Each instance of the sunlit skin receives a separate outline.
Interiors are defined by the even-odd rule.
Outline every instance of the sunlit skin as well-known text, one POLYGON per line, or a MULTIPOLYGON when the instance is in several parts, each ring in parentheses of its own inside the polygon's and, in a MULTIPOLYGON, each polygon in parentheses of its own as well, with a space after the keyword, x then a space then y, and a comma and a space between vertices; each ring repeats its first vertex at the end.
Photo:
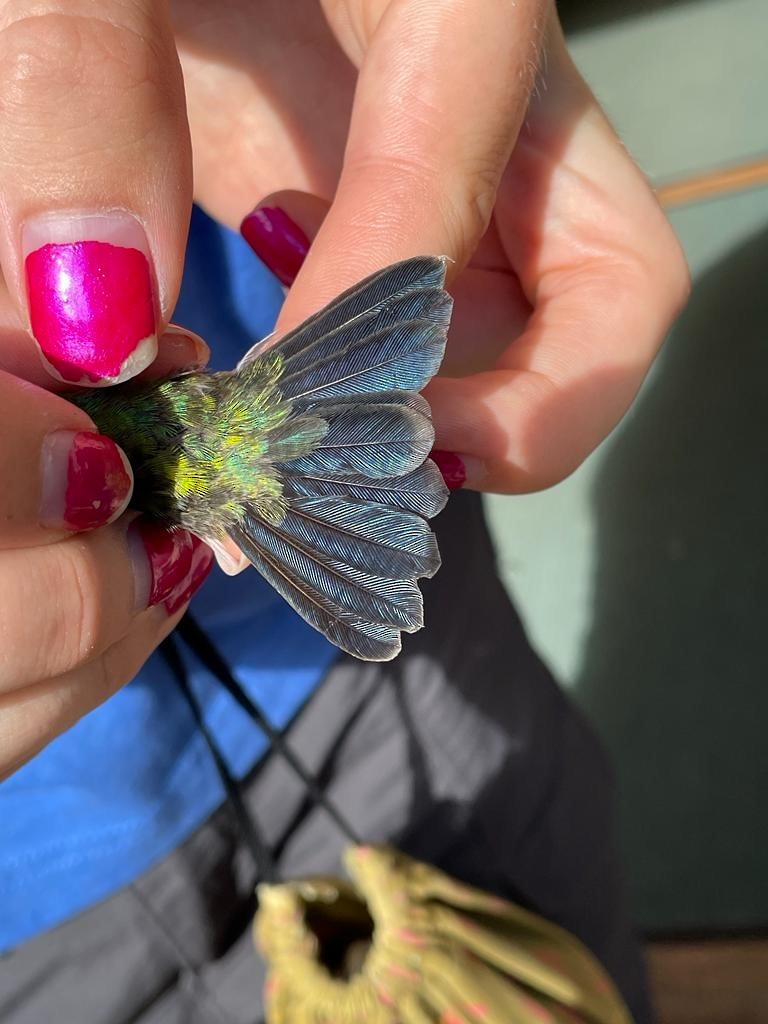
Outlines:
MULTIPOLYGON (((103 0, 96 16, 89 0, 51 0, 42 16, 33 0, 10 0, 0 11, 0 257, 7 289, 0 301, 0 397, 12 445, 0 445, 0 601, 3 651, 14 652, 0 666, 0 775, 11 771, 129 679, 179 618, 158 607, 137 613, 123 521, 76 536, 37 523, 39 446, 50 429, 91 430, 87 415, 59 400, 27 334, 21 232, 23 221, 52 209, 130 210, 144 226, 154 260, 161 333, 177 298, 192 192, 211 214, 233 227, 258 202, 271 194, 316 239, 279 320, 282 331, 373 270, 418 252, 451 256, 456 309, 445 376, 430 386, 439 449, 467 457, 467 486, 514 492, 549 485, 569 473, 616 423, 634 395, 688 289, 686 265, 655 199, 566 55, 551 5, 545 0, 324 0, 298 0, 173 0, 168 18, 157 0, 103 0)), ((205 358, 198 342, 176 338, 162 345, 155 374, 205 358)))

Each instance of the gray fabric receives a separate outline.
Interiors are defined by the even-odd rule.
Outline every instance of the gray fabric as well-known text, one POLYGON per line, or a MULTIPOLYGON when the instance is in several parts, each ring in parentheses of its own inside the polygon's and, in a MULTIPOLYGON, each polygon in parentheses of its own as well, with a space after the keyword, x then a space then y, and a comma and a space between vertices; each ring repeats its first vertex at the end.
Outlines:
MULTIPOLYGON (((390 665, 364 665, 341 658, 288 732, 290 744, 365 840, 386 840, 466 881, 521 902, 574 932, 595 952, 615 978, 638 1022, 649 1021, 641 959, 624 912, 612 838, 610 781, 604 757, 594 737, 527 645, 523 631, 496 576, 479 500, 464 494, 455 497, 438 523, 445 568, 425 587, 428 629, 410 638, 403 655, 390 665)), ((250 934, 256 873, 229 808, 223 808, 186 843, 127 890, 0 959, 0 1023, 5 1024, 253 1024, 262 1020, 259 1001, 264 969, 253 950, 250 934)), ((339 854, 346 842, 323 810, 310 806, 302 785, 279 757, 269 756, 246 783, 247 803, 273 848, 283 877, 339 870, 339 854)))

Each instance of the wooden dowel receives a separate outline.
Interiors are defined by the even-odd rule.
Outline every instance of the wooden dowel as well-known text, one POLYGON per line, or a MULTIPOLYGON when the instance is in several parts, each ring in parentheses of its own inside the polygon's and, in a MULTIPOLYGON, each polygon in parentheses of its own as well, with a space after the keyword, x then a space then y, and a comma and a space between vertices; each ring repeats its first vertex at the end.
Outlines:
POLYGON ((657 197, 662 205, 668 208, 722 195, 749 188, 768 184, 768 156, 725 168, 721 168, 658 185, 655 189, 657 197))

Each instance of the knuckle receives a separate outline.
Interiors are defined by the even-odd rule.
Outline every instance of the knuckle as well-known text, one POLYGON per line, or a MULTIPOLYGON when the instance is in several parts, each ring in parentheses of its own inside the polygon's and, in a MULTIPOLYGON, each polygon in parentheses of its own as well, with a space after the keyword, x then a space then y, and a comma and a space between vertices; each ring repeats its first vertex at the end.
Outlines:
POLYGON ((447 194, 449 209, 447 217, 454 224, 453 233, 460 247, 457 251, 471 254, 488 227, 496 201, 500 175, 498 162, 489 154, 482 162, 476 161, 471 167, 466 167, 454 186, 447 194))
POLYGON ((625 267, 626 286, 636 294, 646 294, 652 303, 650 309, 656 308, 661 316, 664 333, 684 308, 689 298, 691 287, 691 277, 689 267, 681 246, 671 227, 667 226, 652 246, 633 262, 629 262, 625 267))
POLYGON ((394 189, 398 192, 427 196, 434 187, 438 176, 435 167, 429 162, 410 154, 384 151, 374 152, 363 151, 355 154, 348 159, 348 166, 356 176, 371 182, 373 188, 376 192, 381 188, 394 189))
POLYGON ((362 4, 353 0, 321 0, 325 16, 341 39, 350 57, 358 64, 362 62, 369 42, 373 37, 388 4, 388 0, 370 0, 362 4))
POLYGON ((445 240, 448 255, 469 256, 489 224, 495 204, 499 180, 498 167, 490 155, 486 161, 446 172, 439 160, 411 154, 386 152, 373 154, 358 154, 347 164, 354 177, 365 179, 368 196, 386 196, 386 203, 377 204, 382 216, 397 215, 407 219, 412 213, 422 219, 426 212, 433 218, 445 240))

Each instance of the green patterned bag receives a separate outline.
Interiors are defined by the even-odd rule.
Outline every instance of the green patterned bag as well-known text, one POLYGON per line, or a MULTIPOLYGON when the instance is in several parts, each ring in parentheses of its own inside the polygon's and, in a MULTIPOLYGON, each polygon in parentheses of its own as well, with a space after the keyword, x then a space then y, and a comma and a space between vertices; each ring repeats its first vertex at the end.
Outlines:
POLYGON ((386 847, 358 846, 348 849, 345 862, 353 884, 329 877, 259 886, 259 910, 255 923, 256 943, 269 964, 265 998, 268 1024, 588 1024, 631 1024, 631 1017, 604 970, 576 938, 541 918, 506 901, 460 883, 436 869, 386 847))

